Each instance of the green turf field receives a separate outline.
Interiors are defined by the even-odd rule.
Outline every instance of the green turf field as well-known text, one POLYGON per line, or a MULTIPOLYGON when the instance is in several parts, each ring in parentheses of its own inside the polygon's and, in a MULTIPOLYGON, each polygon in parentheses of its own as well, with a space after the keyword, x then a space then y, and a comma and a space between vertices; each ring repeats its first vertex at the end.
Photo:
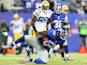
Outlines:
MULTIPOLYGON (((44 65, 87 65, 87 54, 82 54, 74 53, 69 54, 74 58, 74 61, 68 61, 66 62, 62 61, 62 60, 59 54, 53 55, 52 53, 50 60, 49 58, 49 63, 44 65)), ((21 64, 21 62, 24 58, 25 57, 22 53, 22 55, 6 55, 4 56, 0 54, 0 65, 39 65, 37 64, 36 64, 29 62, 25 64, 21 64)), ((37 55, 32 55, 32 57, 35 57, 37 55)), ((44 64, 39 64, 42 65, 44 64)))

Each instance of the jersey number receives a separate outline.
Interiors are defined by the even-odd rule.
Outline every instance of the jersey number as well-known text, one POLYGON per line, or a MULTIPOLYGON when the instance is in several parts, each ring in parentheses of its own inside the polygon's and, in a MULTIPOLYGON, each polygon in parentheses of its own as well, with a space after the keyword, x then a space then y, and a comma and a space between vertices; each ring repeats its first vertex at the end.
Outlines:
POLYGON ((48 17, 39 17, 38 21, 42 22, 47 21, 48 17))

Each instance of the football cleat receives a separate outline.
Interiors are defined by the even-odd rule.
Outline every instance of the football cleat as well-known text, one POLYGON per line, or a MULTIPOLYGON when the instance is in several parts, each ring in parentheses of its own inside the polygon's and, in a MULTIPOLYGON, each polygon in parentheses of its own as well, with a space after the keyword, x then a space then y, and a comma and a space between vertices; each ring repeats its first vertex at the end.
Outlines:
POLYGON ((73 61, 73 58, 69 57, 66 57, 67 60, 72 61, 73 61))
POLYGON ((61 58, 66 62, 67 62, 67 59, 65 58, 61 58))

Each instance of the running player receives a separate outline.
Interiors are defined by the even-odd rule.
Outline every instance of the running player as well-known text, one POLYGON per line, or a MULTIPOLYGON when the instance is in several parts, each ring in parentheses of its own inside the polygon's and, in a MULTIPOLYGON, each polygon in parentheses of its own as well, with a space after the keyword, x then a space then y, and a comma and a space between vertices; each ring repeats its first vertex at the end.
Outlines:
MULTIPOLYGON (((64 56, 64 48, 63 43, 65 42, 66 38, 66 34, 65 33, 66 31, 63 27, 62 29, 62 24, 63 20, 61 18, 61 8, 62 8, 61 4, 57 4, 56 7, 57 11, 56 9, 56 12, 55 14, 54 12, 51 17, 52 19, 53 21, 54 19, 54 26, 51 26, 51 29, 48 30, 48 36, 50 40, 51 41, 55 44, 58 45, 59 44, 60 45, 61 55, 63 59, 63 60, 67 61, 66 60, 64 56), (59 13, 57 14, 56 15, 57 12, 59 13)), ((48 22, 48 24, 49 24, 49 23, 48 22)))

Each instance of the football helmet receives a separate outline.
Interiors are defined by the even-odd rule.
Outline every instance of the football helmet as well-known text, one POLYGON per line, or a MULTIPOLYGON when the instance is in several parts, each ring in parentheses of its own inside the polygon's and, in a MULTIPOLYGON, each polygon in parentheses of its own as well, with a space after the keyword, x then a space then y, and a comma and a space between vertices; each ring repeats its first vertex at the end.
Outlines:
POLYGON ((59 14, 62 12, 62 7, 61 3, 57 3, 55 6, 55 11, 58 15, 59 14))
POLYGON ((47 10, 49 9, 50 5, 51 4, 47 1, 42 1, 41 5, 42 7, 42 9, 47 10))
POLYGON ((19 19, 19 14, 17 13, 16 12, 13 16, 14 19, 19 19))
POLYGON ((67 5, 63 5, 62 8, 62 12, 68 12, 69 8, 67 5))

